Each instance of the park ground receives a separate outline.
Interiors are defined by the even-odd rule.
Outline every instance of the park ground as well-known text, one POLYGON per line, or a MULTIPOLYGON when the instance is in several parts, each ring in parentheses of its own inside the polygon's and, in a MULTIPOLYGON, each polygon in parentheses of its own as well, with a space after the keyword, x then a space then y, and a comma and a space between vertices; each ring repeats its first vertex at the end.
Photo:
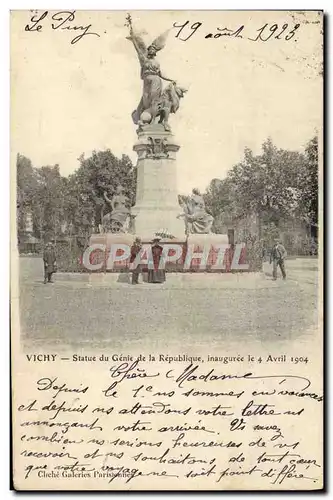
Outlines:
POLYGON ((97 280, 89 283, 81 276, 54 274, 54 284, 43 284, 43 264, 40 258, 20 257, 20 319, 21 337, 24 349, 45 350, 55 349, 59 351, 71 349, 82 352, 97 348, 101 350, 111 348, 114 352, 143 351, 153 351, 178 348, 179 352, 198 351, 203 347, 211 346, 219 350, 246 342, 249 347, 258 344, 283 344, 291 340, 307 341, 318 327, 318 260, 314 258, 287 259, 286 264, 287 280, 272 281, 271 266, 266 262, 261 273, 232 274, 167 275, 167 282, 163 284, 152 284, 142 283, 137 286, 109 280, 97 280))

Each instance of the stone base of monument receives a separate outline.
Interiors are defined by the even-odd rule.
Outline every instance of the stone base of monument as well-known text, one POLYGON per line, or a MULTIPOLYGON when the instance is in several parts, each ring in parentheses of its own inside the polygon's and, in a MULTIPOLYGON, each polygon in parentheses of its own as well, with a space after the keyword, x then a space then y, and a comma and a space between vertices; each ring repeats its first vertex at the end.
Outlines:
POLYGON ((92 234, 89 241, 90 246, 94 245, 98 245, 105 246, 105 248, 109 250, 111 247, 111 245, 119 244, 120 245, 126 245, 130 246, 134 243, 135 235, 127 233, 118 233, 100 233, 92 234))
MULTIPOLYGON (((137 235, 116 233, 105 233, 103 234, 92 234, 90 238, 86 256, 82 262, 82 270, 87 272, 96 273, 123 273, 128 273, 130 265, 129 250, 133 243, 137 235)), ((169 245, 168 250, 171 262, 167 262, 166 271, 182 271, 187 245, 185 238, 177 239, 172 239, 164 238, 160 240, 160 246, 169 245), (180 256, 176 260, 171 258, 180 252, 180 256)), ((142 246, 151 246, 154 235, 140 235, 142 246)), ((144 272, 148 270, 142 266, 144 272)), ((145 253, 141 258, 145 259, 145 253)))
POLYGON ((184 220, 178 217, 182 210, 179 205, 177 183, 177 167, 176 154, 180 147, 172 133, 165 130, 162 124, 156 124, 146 125, 137 131, 138 139, 133 148, 138 155, 137 168, 137 180, 136 203, 131 212, 135 218, 135 232, 146 240, 151 238, 155 232, 164 228, 176 238, 185 238, 185 229, 184 220))
MULTIPOLYGON (((228 235, 218 234, 191 234, 186 238, 172 239, 162 238, 159 244, 165 248, 165 255, 166 261, 165 268, 167 272, 200 273, 219 273, 259 271, 259 267, 248 261, 246 245, 228 245, 228 235)), ((130 248, 135 240, 135 235, 119 233, 92 234, 82 265, 82 270, 91 274, 110 273, 123 273, 127 275, 116 279, 127 281, 130 268, 130 248)), ((153 239, 142 237, 142 245, 149 247, 153 239)), ((147 264, 142 264, 142 272, 148 272, 147 264)), ((144 252, 142 256, 143 262, 148 256, 144 252)))
POLYGON ((187 239, 187 248, 186 257, 184 263, 184 271, 189 272, 229 272, 232 259, 228 242, 228 235, 211 233, 209 234, 190 234, 187 239), (220 265, 218 265, 219 255, 220 257, 220 265))

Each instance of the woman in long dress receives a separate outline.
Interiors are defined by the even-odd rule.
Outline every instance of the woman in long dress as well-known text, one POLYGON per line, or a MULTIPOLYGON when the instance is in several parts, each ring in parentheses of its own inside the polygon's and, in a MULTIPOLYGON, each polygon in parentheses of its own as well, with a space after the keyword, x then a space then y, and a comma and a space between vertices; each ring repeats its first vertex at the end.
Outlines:
POLYGON ((152 249, 153 265, 153 269, 148 269, 148 283, 162 283, 166 281, 165 262, 161 261, 163 253, 163 247, 159 244, 160 238, 155 238, 153 241, 152 249))

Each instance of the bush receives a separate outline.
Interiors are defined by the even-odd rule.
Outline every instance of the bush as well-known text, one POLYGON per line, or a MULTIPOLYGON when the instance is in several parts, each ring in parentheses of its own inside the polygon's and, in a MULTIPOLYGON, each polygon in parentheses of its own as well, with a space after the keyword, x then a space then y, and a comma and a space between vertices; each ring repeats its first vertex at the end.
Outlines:
POLYGON ((83 272, 84 270, 82 269, 81 260, 83 249, 80 243, 76 237, 70 238, 72 239, 58 241, 56 245, 56 253, 57 257, 58 271, 63 272, 83 272))

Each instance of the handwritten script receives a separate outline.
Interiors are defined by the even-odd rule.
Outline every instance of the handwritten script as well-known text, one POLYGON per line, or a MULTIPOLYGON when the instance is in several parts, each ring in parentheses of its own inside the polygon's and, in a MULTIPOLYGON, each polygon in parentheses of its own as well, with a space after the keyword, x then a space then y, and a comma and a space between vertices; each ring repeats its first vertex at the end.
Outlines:
MULTIPOLYGON (((243 24, 233 27, 216 27, 215 32, 206 31, 202 22, 197 21, 191 24, 188 20, 183 23, 174 22, 173 27, 175 30, 175 37, 182 41, 187 41, 196 34, 201 33, 204 39, 218 39, 235 38, 249 40, 255 42, 267 42, 271 40, 278 40, 286 42, 293 41, 297 41, 296 37, 301 27, 300 23, 267 23, 257 28, 247 27, 243 24)), ((71 44, 75 44, 89 35, 100 37, 99 33, 92 31, 92 24, 81 25, 76 23, 76 10, 71 11, 61 11, 51 14, 47 11, 40 13, 37 10, 31 17, 29 23, 25 25, 25 31, 30 32, 42 32, 45 27, 49 27, 53 30, 60 31, 75 32, 79 33, 71 40, 71 44)))
POLYGON ((204 39, 213 39, 238 38, 248 40, 255 42, 267 42, 270 40, 279 40, 287 42, 291 40, 297 41, 295 36, 297 33, 301 25, 297 23, 290 24, 286 23, 280 24, 273 23, 273 24, 266 23, 255 30, 251 27, 247 27, 243 24, 232 28, 224 26, 225 27, 217 27, 215 32, 206 32, 204 28, 203 23, 198 21, 192 24, 188 21, 186 21, 182 24, 174 23, 172 27, 178 30, 175 33, 176 38, 182 41, 187 41, 194 35, 200 32, 203 36, 204 39))
POLYGON ((265 374, 260 366, 260 374, 250 370, 236 371, 219 364, 191 363, 148 363, 135 360, 102 366, 102 376, 81 380, 79 370, 71 370, 72 375, 68 378, 52 371, 50 365, 44 366, 45 376, 33 378, 17 405, 16 409, 19 449, 15 450, 19 458, 18 464, 25 481, 49 481, 55 489, 57 481, 79 480, 96 489, 110 488, 110 483, 121 489, 172 486, 172 488, 233 489, 250 484, 259 489, 287 489, 296 482, 300 489, 314 489, 322 477, 322 465, 320 457, 308 444, 306 426, 309 419, 321 414, 323 397, 314 390, 309 379, 296 373, 265 374))
POLYGON ((60 11, 50 15, 48 11, 44 11, 42 14, 37 13, 31 16, 30 22, 25 27, 25 31, 30 32, 42 32, 45 24, 50 24, 52 30, 72 32, 79 33, 72 38, 70 43, 73 45, 89 35, 100 37, 98 33, 91 31, 92 26, 91 24, 81 25, 75 23, 76 13, 75 11, 60 11))

